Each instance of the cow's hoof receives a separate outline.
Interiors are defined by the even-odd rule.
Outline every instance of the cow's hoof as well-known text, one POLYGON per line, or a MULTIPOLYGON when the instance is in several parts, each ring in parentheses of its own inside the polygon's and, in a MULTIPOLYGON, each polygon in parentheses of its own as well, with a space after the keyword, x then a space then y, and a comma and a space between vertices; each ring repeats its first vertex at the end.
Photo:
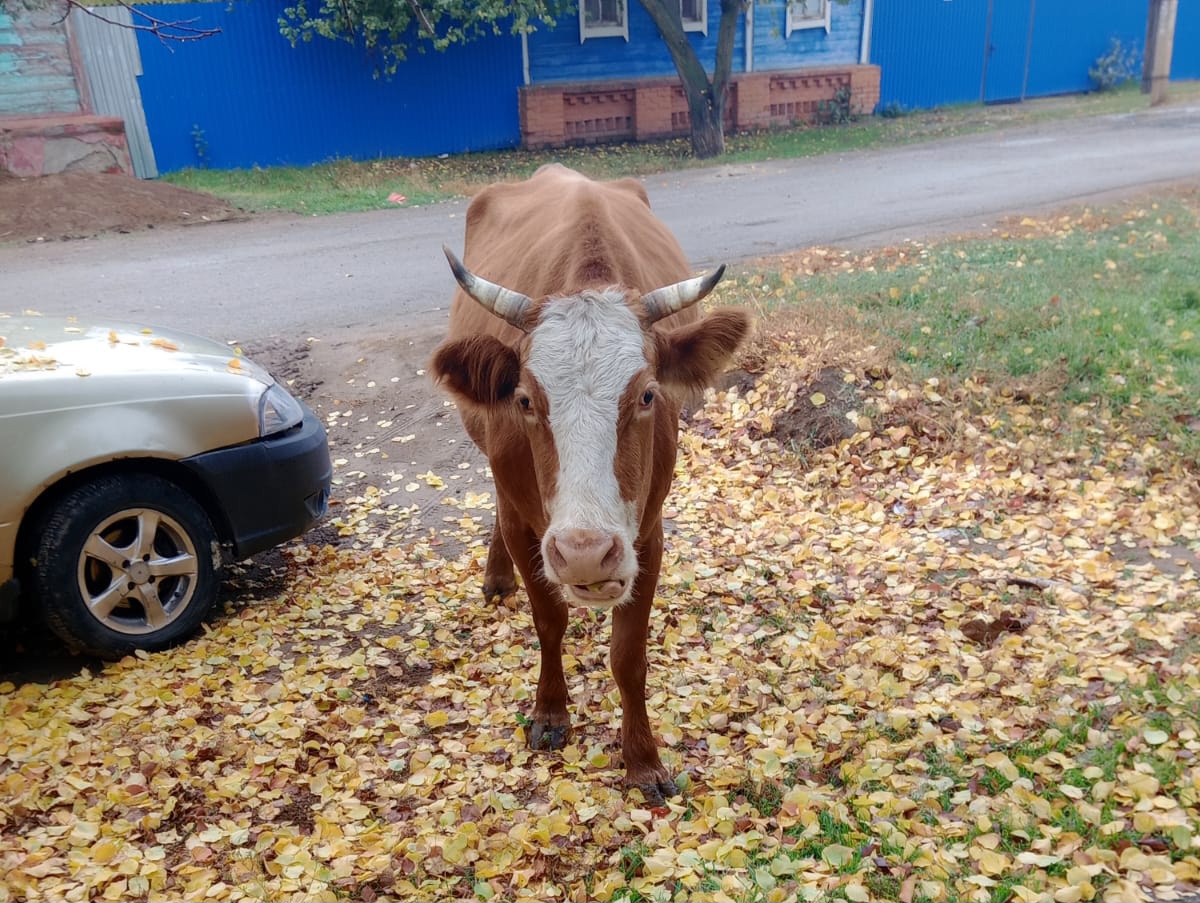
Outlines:
POLYGON ((483 585, 483 593, 485 601, 489 603, 493 602, 502 601, 516 593, 517 586, 515 578, 511 577, 486 578, 483 585))
POLYGON ((570 724, 552 724, 548 722, 535 721, 529 726, 528 735, 528 744, 532 749, 557 750, 565 747, 570 733, 570 724))
POLYGON ((653 808, 665 806, 668 799, 677 796, 680 792, 674 781, 662 775, 647 782, 630 782, 629 787, 640 791, 648 807, 653 808))

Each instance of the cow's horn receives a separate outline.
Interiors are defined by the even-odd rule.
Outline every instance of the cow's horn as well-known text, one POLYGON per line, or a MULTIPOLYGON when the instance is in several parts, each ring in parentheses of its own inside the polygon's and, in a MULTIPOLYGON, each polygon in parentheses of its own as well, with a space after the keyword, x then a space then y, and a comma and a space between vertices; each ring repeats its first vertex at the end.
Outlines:
POLYGON ((696 277, 656 289, 642 296, 641 300, 650 323, 655 322, 680 311, 696 303, 709 294, 722 278, 726 268, 724 264, 708 275, 696 277))
POLYGON ((525 317, 527 311, 533 300, 525 295, 479 277, 468 270, 447 246, 443 244, 443 249, 456 280, 467 294, 485 308, 519 329, 525 330, 525 317))

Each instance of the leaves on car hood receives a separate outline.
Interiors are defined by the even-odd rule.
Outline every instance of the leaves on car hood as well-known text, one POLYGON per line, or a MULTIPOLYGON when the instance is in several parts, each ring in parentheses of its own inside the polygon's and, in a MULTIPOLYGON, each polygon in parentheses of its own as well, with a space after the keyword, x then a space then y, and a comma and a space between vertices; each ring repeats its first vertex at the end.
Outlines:
POLYGON ((49 318, 27 312, 18 316, 0 315, 0 374, 36 371, 60 371, 85 375, 110 373, 195 371, 228 372, 244 375, 268 384, 272 379, 263 369, 241 357, 240 350, 209 339, 169 330, 141 326, 103 323, 85 325, 73 319, 49 318))

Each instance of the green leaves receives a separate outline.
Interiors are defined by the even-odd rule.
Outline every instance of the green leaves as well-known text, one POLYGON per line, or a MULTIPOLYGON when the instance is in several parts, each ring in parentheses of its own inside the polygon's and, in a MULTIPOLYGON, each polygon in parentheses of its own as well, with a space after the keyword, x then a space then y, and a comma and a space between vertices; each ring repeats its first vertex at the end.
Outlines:
POLYGON ((575 3, 564 0, 490 0, 466 3, 459 0, 424 0, 409 2, 402 0, 322 0, 314 9, 307 0, 300 0, 293 5, 285 7, 279 19, 280 32, 293 43, 310 40, 315 36, 352 42, 361 38, 368 48, 378 49, 382 55, 381 73, 393 75, 411 50, 429 48, 441 51, 456 43, 464 43, 484 34, 500 34, 502 25, 515 35, 534 28, 540 23, 553 25, 555 18, 575 8, 575 3))

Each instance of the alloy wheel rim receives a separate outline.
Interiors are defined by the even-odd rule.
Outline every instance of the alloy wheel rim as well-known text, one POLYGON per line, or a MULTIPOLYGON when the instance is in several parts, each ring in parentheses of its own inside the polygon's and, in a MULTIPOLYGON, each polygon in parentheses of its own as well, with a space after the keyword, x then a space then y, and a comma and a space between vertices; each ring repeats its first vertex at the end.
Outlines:
POLYGON ((78 589, 90 614, 107 629, 129 635, 144 635, 162 630, 180 617, 194 597, 199 575, 199 561, 194 543, 180 523, 165 513, 150 508, 138 507, 123 510, 105 519, 92 530, 79 556, 77 571, 78 589))

